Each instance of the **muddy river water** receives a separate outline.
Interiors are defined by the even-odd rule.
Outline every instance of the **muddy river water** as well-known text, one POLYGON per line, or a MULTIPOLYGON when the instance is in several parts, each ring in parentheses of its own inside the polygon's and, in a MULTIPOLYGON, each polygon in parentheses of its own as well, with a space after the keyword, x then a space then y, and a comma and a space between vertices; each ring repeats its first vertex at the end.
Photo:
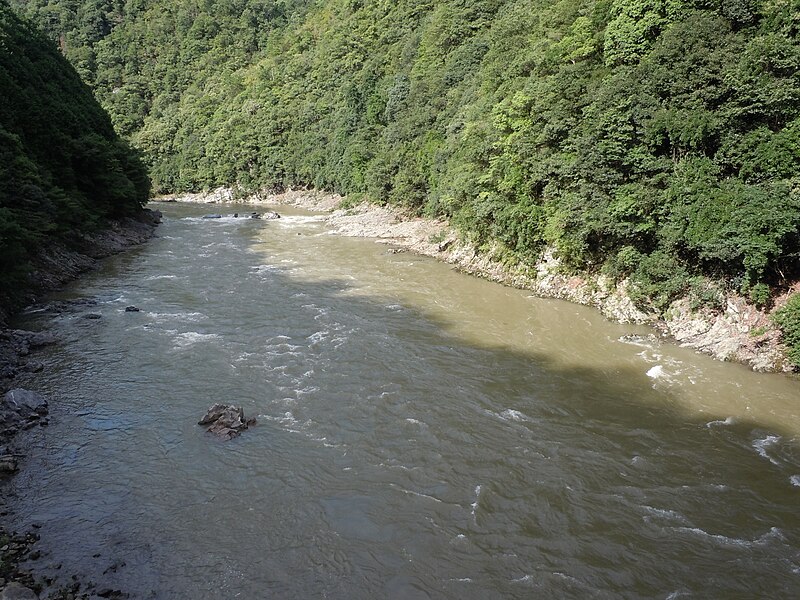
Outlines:
MULTIPOLYGON (((208 206, 158 205, 166 217, 153 241, 110 260, 61 295, 96 302, 59 312, 30 312, 21 325, 54 331, 63 342, 36 356, 46 368, 21 383, 51 398, 51 426, 26 433, 29 453, 9 492, 16 527, 39 526, 41 556, 35 568, 51 575, 76 572, 137 598, 400 598, 800 598, 800 380, 753 373, 738 365, 721 363, 662 341, 647 328, 609 323, 592 309, 544 299, 458 273, 449 266, 365 240, 332 236, 319 216, 281 206, 281 220, 201 219, 208 206), (241 405, 259 424, 231 442, 220 442, 195 423, 215 401, 241 405)), ((213 210, 228 215, 241 208, 216 205, 213 210)))

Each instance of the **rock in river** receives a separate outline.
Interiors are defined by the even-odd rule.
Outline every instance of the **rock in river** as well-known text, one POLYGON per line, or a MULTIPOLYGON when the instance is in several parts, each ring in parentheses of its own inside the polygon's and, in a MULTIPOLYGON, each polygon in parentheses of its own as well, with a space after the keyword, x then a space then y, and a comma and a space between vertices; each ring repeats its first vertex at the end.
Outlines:
POLYGON ((37 420, 46 415, 48 411, 48 403, 46 399, 38 393, 23 389, 17 388, 9 391, 4 395, 2 403, 0 403, 0 422, 10 423, 37 420))
POLYGON ((16 582, 10 582, 0 593, 0 600, 37 600, 38 596, 34 591, 16 582))
POLYGON ((256 423, 256 418, 245 419, 244 415, 243 408, 232 405, 217 404, 211 406, 204 417, 197 423, 200 425, 210 425, 207 430, 224 439, 229 440, 238 435, 250 426, 256 423))

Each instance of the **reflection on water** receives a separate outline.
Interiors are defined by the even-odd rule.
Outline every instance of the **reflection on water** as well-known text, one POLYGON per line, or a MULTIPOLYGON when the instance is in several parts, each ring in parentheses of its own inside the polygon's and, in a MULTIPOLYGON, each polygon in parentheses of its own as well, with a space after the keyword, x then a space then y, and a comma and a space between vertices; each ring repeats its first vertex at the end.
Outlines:
POLYGON ((84 280, 67 295, 98 298, 99 321, 81 319, 81 310, 31 316, 34 325, 52 327, 66 343, 45 353, 46 370, 27 383, 53 397, 53 425, 31 434, 32 450, 25 469, 14 481, 16 521, 41 525, 42 571, 87 573, 90 579, 144 598, 256 598, 725 597, 790 597, 800 590, 800 526, 799 383, 789 377, 760 375, 663 343, 646 328, 607 323, 593 311, 471 278, 424 257, 390 253, 372 241, 332 237, 318 217, 294 210, 278 221, 200 218, 204 207, 169 205, 158 238, 144 248, 109 261, 102 271, 84 280), (240 403, 260 424, 232 442, 219 443, 194 424, 212 402, 240 403), (141 313, 123 312, 132 303, 141 313))

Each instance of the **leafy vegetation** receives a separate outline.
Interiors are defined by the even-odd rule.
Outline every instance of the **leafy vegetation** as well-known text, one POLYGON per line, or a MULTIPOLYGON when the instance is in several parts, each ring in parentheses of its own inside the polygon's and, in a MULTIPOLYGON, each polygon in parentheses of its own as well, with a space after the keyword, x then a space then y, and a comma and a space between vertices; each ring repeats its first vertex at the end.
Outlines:
POLYGON ((40 248, 55 240, 72 244, 81 232, 101 224, 103 219, 127 215, 139 210, 148 197, 150 184, 143 164, 129 146, 116 135, 109 119, 70 65, 50 42, 30 24, 17 17, 5 0, 0 0, 0 162, 0 302, 4 305, 25 291, 30 260, 40 248))
POLYGON ((313 186, 451 218, 476 244, 499 244, 520 261, 533 261, 545 246, 554 246, 566 269, 601 269, 617 278, 631 276, 633 293, 640 303, 663 311, 676 296, 690 292, 714 302, 718 293, 703 291, 700 276, 720 281, 767 305, 772 287, 800 275, 800 57, 798 0, 333 0, 15 0, 19 10, 36 20, 61 47, 110 114, 115 127, 144 152, 157 191, 178 191, 234 184, 250 189, 313 186))
POLYGON ((784 306, 775 312, 773 318, 777 325, 781 328, 783 335, 783 339, 789 350, 787 356, 796 366, 800 367, 800 294, 794 294, 784 306))

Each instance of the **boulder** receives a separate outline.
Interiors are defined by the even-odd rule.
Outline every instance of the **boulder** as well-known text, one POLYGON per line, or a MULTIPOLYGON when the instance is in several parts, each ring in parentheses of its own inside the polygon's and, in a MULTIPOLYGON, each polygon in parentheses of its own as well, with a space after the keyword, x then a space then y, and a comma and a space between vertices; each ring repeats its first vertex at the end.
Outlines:
POLYGON ((260 216, 263 218, 269 220, 279 219, 281 217, 279 213, 272 211, 267 211, 260 216))
POLYGON ((0 456, 0 475, 4 475, 16 473, 18 469, 18 462, 14 456, 0 456))
POLYGON ((217 403, 211 406, 204 417, 197 423, 200 425, 209 425, 207 431, 212 433, 225 440, 229 440, 239 435, 240 433, 256 423, 255 418, 245 419, 243 408, 232 405, 225 405, 217 403))
POLYGON ((207 214, 202 217, 204 219, 218 219, 222 218, 222 215, 217 213, 213 213, 215 214, 207 214))
POLYGON ((256 212, 254 212, 250 214, 250 218, 256 219, 260 219, 262 215, 256 212))
POLYGON ((31 348, 38 348, 54 344, 56 343, 57 339, 55 335, 49 332, 36 332, 21 330, 15 330, 11 333, 18 341, 23 341, 31 348))
POLYGON ((9 582, 0 594, 0 600, 38 600, 39 596, 32 590, 16 582, 9 582))
MULTIPOLYGON (((22 429, 27 429, 37 424, 46 423, 44 418, 48 411, 47 400, 39 394, 23 389, 13 389, 6 393, 0 403, 0 433, 4 436, 12 435, 22 429)), ((5 465, 5 472, 12 470, 9 465, 5 465)))
POLYGON ((140 312, 140 310, 138 307, 134 306, 128 306, 125 308, 125 312, 140 312))
POLYGON ((19 388, 8 391, 4 396, 2 406, 2 410, 15 413, 19 418, 24 420, 40 418, 48 413, 48 402, 43 396, 35 392, 19 388))

